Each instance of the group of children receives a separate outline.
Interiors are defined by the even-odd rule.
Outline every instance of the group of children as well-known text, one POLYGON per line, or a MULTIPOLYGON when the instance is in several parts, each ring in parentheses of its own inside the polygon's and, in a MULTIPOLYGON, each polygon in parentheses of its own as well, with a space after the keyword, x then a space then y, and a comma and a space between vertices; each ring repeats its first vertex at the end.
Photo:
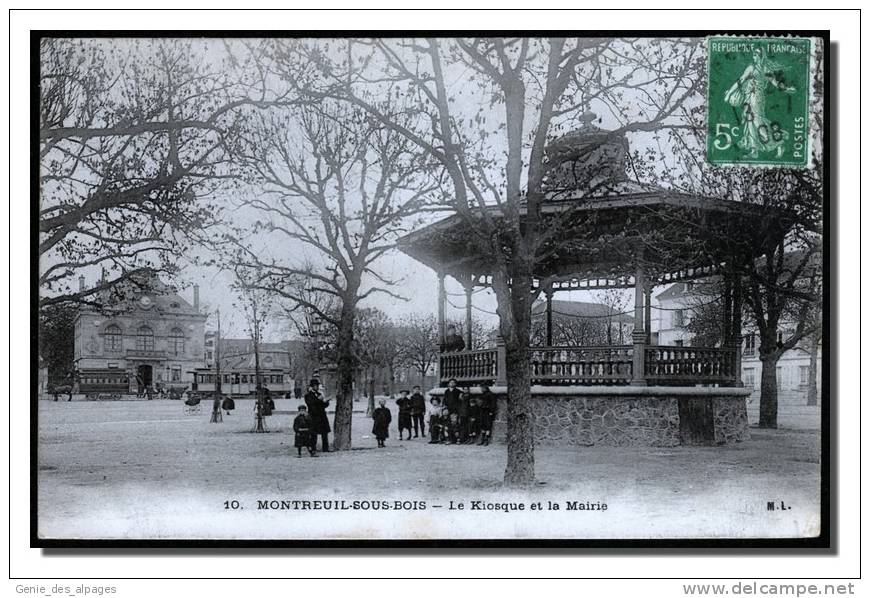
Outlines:
MULTIPOLYGON (((400 397, 395 401, 398 408, 398 420, 399 440, 405 440, 403 432, 407 431, 407 440, 411 439, 412 427, 414 438, 426 435, 425 426, 426 402, 419 386, 413 386, 413 395, 407 390, 400 391, 400 397)), ((376 437, 379 448, 385 446, 385 441, 389 434, 389 426, 392 420, 392 414, 386 406, 386 399, 379 399, 379 406, 372 412, 373 424, 372 434, 376 437)))
POLYGON ((497 407, 496 397, 491 391, 488 384, 482 382, 479 394, 471 394, 470 389, 460 390, 455 379, 450 379, 442 400, 432 396, 430 414, 430 443, 469 444, 489 445, 491 441, 493 425, 496 417, 497 407))
MULTIPOLYGON (((403 389, 397 399, 399 440, 410 440, 421 436, 426 437, 426 418, 429 425, 430 444, 448 443, 453 444, 472 444, 487 445, 491 442, 493 424, 496 416, 497 404, 496 398, 486 383, 480 384, 480 394, 472 394, 469 389, 459 390, 456 379, 450 379, 442 401, 437 395, 430 398, 428 406, 419 386, 413 386, 413 393, 403 389)), ((316 427, 305 406, 301 405, 293 424, 295 439, 294 445, 301 457, 303 447, 315 455, 311 440, 317 436, 316 427)), ((373 423, 372 434, 376 437, 378 447, 384 447, 392 420, 392 413, 386 405, 386 399, 382 398, 372 414, 373 423)))
MULTIPOLYGON (((434 395, 430 400, 428 410, 419 386, 415 386, 410 396, 407 390, 401 391, 397 400, 399 440, 404 440, 404 432, 407 431, 407 441, 412 438, 411 434, 413 426, 413 437, 426 436, 424 419, 428 416, 430 435, 430 444, 446 443, 453 444, 474 444, 487 445, 491 442, 492 429, 496 414, 497 403, 495 396, 490 390, 488 384, 481 384, 479 395, 473 395, 468 389, 464 392, 457 388, 457 380, 451 379, 442 399, 434 395)), ((386 406, 386 399, 381 399, 373 414, 374 423, 372 432, 375 436, 379 447, 384 447, 392 417, 390 410, 386 406)))

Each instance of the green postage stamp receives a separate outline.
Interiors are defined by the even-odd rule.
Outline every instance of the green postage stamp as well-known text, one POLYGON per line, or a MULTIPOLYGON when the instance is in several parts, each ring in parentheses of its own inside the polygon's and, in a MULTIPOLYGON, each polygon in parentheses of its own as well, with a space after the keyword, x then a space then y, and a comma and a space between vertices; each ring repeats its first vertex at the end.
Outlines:
POLYGON ((809 118, 810 95, 812 91, 810 68, 812 57, 812 40, 808 38, 760 38, 734 37, 708 37, 707 160, 715 165, 778 166, 792 168, 807 168, 810 153, 809 118))

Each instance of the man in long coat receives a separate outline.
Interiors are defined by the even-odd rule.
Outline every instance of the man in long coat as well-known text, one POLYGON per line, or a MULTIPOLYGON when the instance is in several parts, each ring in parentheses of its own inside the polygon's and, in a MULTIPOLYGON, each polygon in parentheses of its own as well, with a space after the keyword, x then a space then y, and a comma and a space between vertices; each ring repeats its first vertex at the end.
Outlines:
POLYGON ((309 414, 311 421, 311 433, 313 437, 312 446, 316 446, 316 441, 317 435, 320 435, 322 440, 322 452, 329 452, 329 444, 328 435, 331 430, 326 409, 329 404, 320 390, 320 384, 318 379, 312 379, 304 398, 309 414))

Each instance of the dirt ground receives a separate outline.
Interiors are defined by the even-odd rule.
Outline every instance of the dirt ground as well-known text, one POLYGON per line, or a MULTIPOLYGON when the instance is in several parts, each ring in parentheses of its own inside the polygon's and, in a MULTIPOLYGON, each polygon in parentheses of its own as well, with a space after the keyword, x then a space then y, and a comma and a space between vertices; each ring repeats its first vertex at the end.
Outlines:
POLYGON ((510 491, 501 486, 506 460, 505 445, 477 446, 428 445, 425 438, 399 442, 393 426, 386 448, 378 449, 364 413, 355 413, 352 451, 296 459, 290 426, 294 404, 278 400, 278 413, 268 419, 269 434, 253 434, 253 402, 239 399, 236 411, 219 424, 209 424, 209 405, 199 414, 185 414, 181 401, 73 402, 39 402, 38 502, 40 535, 49 538, 515 538, 519 537, 578 538, 799 537, 819 533, 820 435, 817 430, 752 430, 750 441, 727 447, 686 448, 536 447, 537 485, 526 491, 510 491))

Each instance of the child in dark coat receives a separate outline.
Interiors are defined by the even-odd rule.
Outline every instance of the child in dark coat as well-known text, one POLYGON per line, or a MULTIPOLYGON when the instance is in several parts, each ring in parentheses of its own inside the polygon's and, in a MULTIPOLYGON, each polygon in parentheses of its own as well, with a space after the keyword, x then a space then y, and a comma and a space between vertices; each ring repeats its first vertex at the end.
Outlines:
POLYGON ((392 418, 390 410, 385 405, 386 401, 383 399, 379 399, 379 407, 372 412, 373 424, 372 434, 376 437, 379 448, 385 446, 384 442, 388 435, 389 425, 392 418))
POLYGON ((442 410, 441 399, 434 395, 430 400, 429 420, 430 436, 430 444, 440 443, 443 437, 442 410))
POLYGON ((311 419, 307 412, 307 408, 303 405, 298 407, 298 413, 293 422, 293 430, 295 434, 294 445, 297 449, 297 458, 301 458, 302 454, 302 448, 307 448, 311 456, 316 456, 313 444, 313 436, 311 432, 311 419))
POLYGON ((411 409, 411 401, 408 390, 400 390, 400 398, 395 401, 398 407, 398 422, 399 440, 403 440, 403 430, 407 430, 408 434, 408 439, 411 439, 412 424, 411 409))

